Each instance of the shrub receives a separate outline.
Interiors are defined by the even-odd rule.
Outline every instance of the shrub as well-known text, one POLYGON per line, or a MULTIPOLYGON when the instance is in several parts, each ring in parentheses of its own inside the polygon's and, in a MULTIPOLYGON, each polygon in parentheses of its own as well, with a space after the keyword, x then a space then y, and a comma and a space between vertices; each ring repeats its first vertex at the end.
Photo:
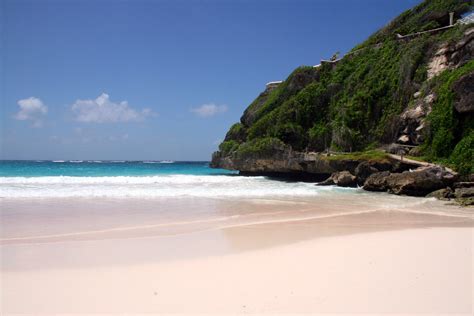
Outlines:
POLYGON ((219 146, 219 149, 222 153, 224 155, 228 155, 234 152, 239 147, 239 143, 237 141, 233 140, 228 140, 230 141, 226 141, 222 142, 219 146))
POLYGON ((438 98, 434 102, 432 111, 428 117, 431 132, 428 137, 424 145, 426 155, 435 160, 442 158, 448 158, 451 154, 455 146, 459 142, 464 131, 469 129, 469 119, 464 123, 454 109, 454 96, 452 86, 461 76, 474 71, 474 61, 471 61, 462 67, 454 70, 444 72, 439 77, 434 79, 433 85, 438 98))
POLYGON ((238 148, 237 153, 238 156, 253 157, 263 157, 272 156, 277 151, 283 150, 287 147, 282 141, 276 138, 266 137, 267 138, 262 138, 247 142, 243 144, 238 148))
POLYGON ((308 132, 308 150, 320 152, 326 150, 328 147, 330 139, 330 130, 329 126, 323 123, 316 123, 308 132))
POLYGON ((234 140, 240 143, 245 141, 247 136, 247 133, 245 127, 240 123, 235 123, 226 134, 225 141, 234 140))
POLYGON ((458 172, 462 174, 467 174, 474 173, 474 131, 470 131, 469 135, 463 138, 456 146, 453 152, 450 157, 450 161, 455 167, 458 172))

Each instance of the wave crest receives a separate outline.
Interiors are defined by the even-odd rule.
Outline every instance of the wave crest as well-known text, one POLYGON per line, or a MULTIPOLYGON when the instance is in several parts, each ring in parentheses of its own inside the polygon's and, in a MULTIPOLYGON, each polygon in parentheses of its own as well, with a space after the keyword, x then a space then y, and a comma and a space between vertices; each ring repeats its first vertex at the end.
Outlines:
POLYGON ((165 175, 161 176, 146 176, 82 177, 63 176, 43 177, 0 177, 0 196, 5 198, 36 197, 168 197, 181 196, 204 197, 235 197, 296 196, 313 196, 324 190, 330 190, 334 188, 316 188, 312 183, 288 183, 271 180, 264 177, 248 177, 217 175, 165 175))

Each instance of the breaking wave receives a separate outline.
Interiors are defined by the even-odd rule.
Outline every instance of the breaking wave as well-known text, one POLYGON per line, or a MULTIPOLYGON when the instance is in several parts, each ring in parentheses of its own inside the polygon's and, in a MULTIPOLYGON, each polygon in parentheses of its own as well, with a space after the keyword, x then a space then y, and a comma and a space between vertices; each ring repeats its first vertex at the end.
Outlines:
POLYGON ((164 175, 160 176, 120 176, 86 177, 59 176, 45 177, 0 177, 0 197, 7 198, 45 197, 49 198, 54 197, 173 197, 180 196, 203 197, 255 197, 278 196, 282 197, 301 196, 313 196, 325 191, 335 190, 340 191, 347 191, 347 189, 328 187, 322 188, 310 183, 296 182, 292 183, 270 180, 264 177, 246 177, 222 175, 164 175))

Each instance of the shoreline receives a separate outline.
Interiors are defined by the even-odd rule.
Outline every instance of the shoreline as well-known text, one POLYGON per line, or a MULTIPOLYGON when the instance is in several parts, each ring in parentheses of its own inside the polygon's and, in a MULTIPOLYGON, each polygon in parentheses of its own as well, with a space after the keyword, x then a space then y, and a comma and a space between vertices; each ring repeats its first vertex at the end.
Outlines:
POLYGON ((265 176, 278 180, 284 180, 315 182, 319 186, 358 187, 370 192, 385 192, 397 195, 424 197, 434 197, 441 200, 453 201, 462 206, 474 206, 474 183, 471 175, 467 174, 462 175, 443 165, 416 160, 397 155, 385 150, 374 150, 351 153, 347 152, 330 155, 323 152, 302 152, 294 151, 288 146, 284 148, 271 148, 271 152, 256 154, 246 157, 236 156, 232 153, 227 156, 218 150, 213 154, 210 167, 238 171, 241 176, 265 176))
POLYGON ((457 313, 466 315, 472 312, 474 223, 445 222, 446 218, 437 216, 430 218, 426 215, 369 213, 344 217, 259 224, 164 236, 151 236, 143 238, 94 239, 79 241, 68 240, 61 242, 2 245, 2 310, 5 314, 14 313, 145 313, 149 312, 195 314, 286 313, 330 313, 334 312, 436 314, 457 313))
MULTIPOLYGON (((314 196, 283 196, 275 195, 209 198, 184 197, 170 198, 57 198, 3 199, 0 214, 1 296, 2 314, 24 313, 28 314, 105 313, 214 314, 222 315, 252 313, 263 314, 353 312, 366 313, 424 313, 441 314, 452 313, 469 314, 472 309, 474 236, 474 212, 435 199, 406 197, 347 188, 312 188, 318 189, 314 196)), ((288 183, 286 189, 293 192, 288 183)))
MULTIPOLYGON (((266 196, 238 198, 232 197, 199 198, 193 197, 129 198, 24 198, 2 199, 0 245, 82 240, 176 235, 180 234, 245 226, 273 224, 303 221, 347 220, 349 218, 378 217, 382 220, 406 218, 405 224, 421 216, 421 224, 439 223, 443 224, 461 221, 474 221, 474 212, 467 208, 431 198, 403 197, 379 192, 370 192, 348 188, 338 188, 336 192, 324 187, 313 196, 287 197, 266 196)), ((397 222, 389 222, 393 226, 397 222)))

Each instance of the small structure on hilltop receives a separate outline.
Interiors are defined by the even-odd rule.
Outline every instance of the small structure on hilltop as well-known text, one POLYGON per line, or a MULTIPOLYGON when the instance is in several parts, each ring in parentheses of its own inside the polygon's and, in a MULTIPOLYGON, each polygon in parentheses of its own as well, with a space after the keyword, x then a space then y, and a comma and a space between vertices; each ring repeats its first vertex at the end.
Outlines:
POLYGON ((423 31, 413 33, 405 35, 402 35, 397 33, 396 36, 397 39, 408 39, 425 34, 430 33, 435 33, 437 32, 446 30, 456 26, 458 24, 469 24, 474 22, 474 11, 471 11, 465 14, 464 14, 462 18, 454 23, 454 12, 449 12, 449 25, 440 27, 434 29, 423 31))
POLYGON ((454 12, 450 12, 449 15, 449 24, 450 26, 454 24, 454 12))
POLYGON ((336 61, 338 58, 340 54, 340 52, 338 51, 332 55, 330 59, 330 61, 336 61))
POLYGON ((268 90, 272 90, 279 86, 283 81, 279 80, 281 81, 272 81, 267 83, 266 85, 266 89, 268 90))
MULTIPOLYGON (((444 26, 429 30, 417 32, 405 35, 396 34, 396 38, 400 40, 405 39, 409 39, 425 34, 430 33, 434 33, 452 28, 459 24, 463 24, 465 25, 469 24, 474 23, 474 10, 472 10, 462 15, 458 21, 454 22, 454 12, 449 12, 449 25, 444 26)), ((336 52, 327 60, 321 60, 320 64, 314 65, 313 68, 319 68, 323 64, 332 64, 334 65, 344 58, 346 56, 352 55, 357 53, 368 48, 379 48, 383 43, 376 43, 374 45, 358 49, 354 51, 348 53, 340 58, 340 51, 336 52)), ((270 91, 278 87, 283 81, 271 81, 266 84, 266 90, 270 91)))
POLYGON ((329 63, 334 64, 340 61, 342 58, 339 57, 340 53, 341 52, 337 52, 333 54, 329 60, 321 60, 321 64, 325 63, 329 63))

